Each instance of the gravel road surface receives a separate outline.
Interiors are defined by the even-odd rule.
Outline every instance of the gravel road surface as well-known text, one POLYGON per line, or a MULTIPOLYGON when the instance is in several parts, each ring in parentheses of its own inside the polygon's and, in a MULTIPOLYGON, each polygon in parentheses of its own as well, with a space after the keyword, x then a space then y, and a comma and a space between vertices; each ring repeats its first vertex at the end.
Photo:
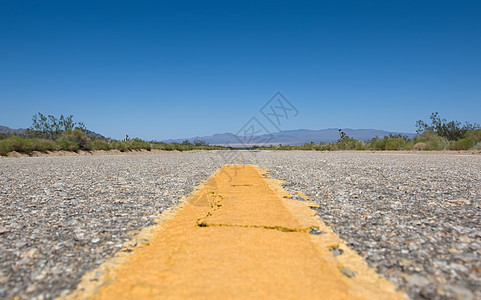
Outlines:
POLYGON ((372 153, 364 152, 244 152, 243 156, 234 152, 214 151, 215 152, 100 156, 19 158, 0 158, 0 298, 51 299, 68 293, 75 288, 84 273, 96 267, 111 256, 142 228, 152 224, 159 213, 174 205, 222 165, 229 163, 253 163, 269 169, 272 177, 287 180, 285 188, 292 193, 300 191, 319 204, 318 214, 327 223, 377 270, 404 290, 414 299, 481 299, 481 155, 372 153))

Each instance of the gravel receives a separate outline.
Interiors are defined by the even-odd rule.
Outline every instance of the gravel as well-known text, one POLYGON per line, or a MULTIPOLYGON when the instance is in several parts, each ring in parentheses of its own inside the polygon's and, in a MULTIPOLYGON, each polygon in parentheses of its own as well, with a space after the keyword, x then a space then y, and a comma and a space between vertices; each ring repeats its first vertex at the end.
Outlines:
POLYGON ((298 191, 304 192, 310 199, 319 203, 318 214, 328 224, 378 271, 405 291, 414 299, 481 299, 481 200, 481 155, 375 153, 361 152, 262 152, 246 151, 243 156, 233 152, 214 152, 103 156, 20 158, 0 158, 0 277, 0 298, 51 299, 74 289, 84 273, 96 267, 115 253, 127 241, 141 229, 152 224, 159 213, 175 204, 222 165, 228 163, 254 163, 269 169, 272 177, 287 180, 285 188, 293 194, 298 191))

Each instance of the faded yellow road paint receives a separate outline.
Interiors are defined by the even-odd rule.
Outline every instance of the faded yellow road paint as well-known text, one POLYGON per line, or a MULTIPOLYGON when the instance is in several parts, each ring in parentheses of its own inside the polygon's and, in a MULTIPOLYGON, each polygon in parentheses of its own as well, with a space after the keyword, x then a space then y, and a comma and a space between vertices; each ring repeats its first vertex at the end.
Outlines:
POLYGON ((133 243, 143 245, 134 249, 132 253, 122 253, 96 270, 86 275, 76 291, 65 298, 72 299, 179 299, 186 298, 209 299, 404 299, 405 295, 396 291, 394 285, 380 276, 371 268, 318 218, 310 207, 316 205, 311 202, 303 202, 290 199, 290 195, 282 189, 279 181, 266 178, 260 167, 249 165, 227 165, 215 174, 182 205, 158 225, 145 230, 133 243), (311 232, 322 232, 317 236, 311 232))

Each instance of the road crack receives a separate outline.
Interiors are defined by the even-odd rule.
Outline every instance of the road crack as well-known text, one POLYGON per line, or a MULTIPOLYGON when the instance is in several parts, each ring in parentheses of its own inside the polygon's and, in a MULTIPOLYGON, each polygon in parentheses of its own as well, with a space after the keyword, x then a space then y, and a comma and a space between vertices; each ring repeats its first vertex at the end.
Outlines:
MULTIPOLYGON (((303 232, 310 233, 313 231, 317 231, 320 229, 314 226, 313 226, 306 228, 292 228, 280 226, 276 226, 256 225, 251 225, 229 224, 213 224, 207 223, 204 221, 200 221, 201 219, 199 219, 197 223, 199 227, 228 227, 249 228, 257 228, 271 230, 277 230, 283 232, 303 232)), ((205 219, 203 217, 202 220, 205 219)))

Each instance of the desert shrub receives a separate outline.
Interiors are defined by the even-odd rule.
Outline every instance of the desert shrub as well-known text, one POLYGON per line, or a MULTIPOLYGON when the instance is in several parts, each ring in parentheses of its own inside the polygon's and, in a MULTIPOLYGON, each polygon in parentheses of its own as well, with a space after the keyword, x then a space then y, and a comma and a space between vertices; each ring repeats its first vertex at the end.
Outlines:
POLYGON ((10 149, 5 140, 0 140, 0 155, 2 156, 6 156, 10 151, 10 149))
POLYGON ((425 149, 427 146, 427 144, 423 142, 418 142, 414 144, 412 148, 412 150, 425 150, 425 149))
POLYGON ((23 138, 16 136, 11 136, 10 138, 4 139, 0 141, 0 151, 2 155, 6 155, 10 152, 14 151, 22 153, 31 153, 32 149, 32 145, 31 140, 24 138, 23 138))
POLYGON ((208 143, 206 141, 198 139, 195 139, 193 142, 194 145, 197 146, 208 146, 208 143))
POLYGON ((151 149, 151 143, 149 142, 144 141, 138 138, 136 138, 126 141, 128 149, 131 150, 140 150, 144 149, 150 151, 151 149))
POLYGON ((366 146, 364 142, 360 141, 350 138, 343 138, 345 139, 341 139, 337 142, 337 146, 338 150, 365 150, 366 148, 366 146))
POLYGON ((77 143, 73 141, 63 140, 56 140, 55 142, 58 147, 58 150, 73 151, 78 151, 79 149, 79 147, 77 143))
POLYGON ((331 149, 333 144, 335 143, 327 143, 329 144, 324 144, 320 145, 319 150, 322 151, 331 151, 334 149, 331 149))
POLYGON ((77 129, 84 131, 86 130, 85 125, 80 122, 77 123, 73 121, 73 116, 71 115, 66 117, 62 115, 58 118, 52 115, 48 115, 46 116, 39 112, 38 114, 34 115, 32 119, 33 123, 31 127, 27 131, 27 135, 31 137, 42 138, 53 140, 58 139, 63 133, 77 129))
POLYGON ((470 150, 481 150, 481 142, 478 142, 477 144, 473 146, 470 150))
POLYGON ((29 154, 33 151, 38 151, 43 152, 50 151, 54 151, 58 149, 58 147, 53 141, 41 139, 33 139, 23 138, 16 136, 12 136, 6 139, 0 140, 0 155, 6 155, 10 152, 14 151, 29 154))
POLYGON ((157 150, 165 150, 165 143, 160 142, 156 142, 152 144, 152 149, 157 150))
POLYGON ((371 149, 378 150, 385 150, 386 139, 374 139, 372 140, 371 140, 369 144, 371 149))
POLYGON ((161 142, 158 142, 153 144, 153 149, 159 150, 163 150, 168 151, 174 150, 174 148, 172 144, 169 144, 161 142))
POLYGON ((400 138, 392 138, 386 137, 382 139, 373 139, 369 144, 370 148, 376 150, 402 150, 406 149, 406 145, 408 144, 408 140, 407 142, 406 139, 400 138))
POLYGON ((103 150, 107 151, 111 149, 111 146, 107 140, 103 139, 93 139, 89 141, 88 148, 91 150, 103 150))
MULTIPOLYGON (((172 143, 170 144, 166 144, 169 146, 166 146, 166 150, 171 151, 169 150, 185 151, 189 151, 194 149, 194 144, 193 146, 193 144, 181 143, 183 144, 176 143, 172 143)), ((195 147, 195 148, 199 148, 197 147, 195 147)))
POLYGON ((455 141, 463 138, 465 134, 469 131, 473 131, 480 128, 480 125, 476 123, 473 124, 466 122, 462 125, 460 121, 449 121, 449 123, 446 119, 442 119, 437 112, 431 114, 430 118, 431 122, 431 126, 421 120, 416 122, 417 132, 419 134, 425 132, 436 132, 439 136, 444 138, 450 141, 455 141))
POLYGON ((32 151, 46 152, 49 151, 56 151, 58 148, 57 144, 53 141, 45 139, 30 139, 31 143, 32 151))
POLYGON ((312 143, 308 143, 301 145, 283 145, 279 144, 279 146, 262 147, 252 148, 255 149, 267 149, 284 150, 288 150, 286 151, 293 150, 302 150, 306 151, 315 150, 319 150, 321 146, 321 145, 310 142, 312 143))
POLYGON ((175 145, 171 144, 165 144, 164 149, 164 150, 168 151, 172 151, 177 149, 176 148, 175 145))
POLYGON ((338 143, 337 143, 332 142, 325 145, 322 145, 321 150, 330 151, 335 151, 340 150, 342 149, 339 149, 338 143))
POLYGON ((477 129, 477 130, 468 131, 466 132, 464 137, 466 138, 470 138, 474 140, 476 142, 481 142, 481 129, 477 129))
POLYGON ((426 146, 422 149, 425 150, 445 150, 448 144, 448 141, 444 138, 440 136, 435 132, 430 131, 426 131, 421 134, 422 135, 416 136, 413 140, 414 144, 421 143, 419 142, 426 144, 426 146))
POLYGON ((178 144, 167 144, 165 148, 166 148, 167 151, 180 150, 180 147, 179 149, 178 144))
POLYGON ((413 150, 413 148, 414 144, 415 144, 413 140, 409 140, 407 141, 406 141, 403 147, 403 150, 413 150))
MULTIPOLYGON (((187 146, 176 143, 165 143, 161 142, 159 143, 155 143, 153 146, 154 149, 169 151, 175 151, 173 150, 183 151, 187 148, 185 147, 187 146)), ((198 148, 202 148, 200 147, 195 147, 198 148)))
POLYGON ((67 130, 61 134, 61 135, 58 140, 59 141, 64 141, 73 142, 77 144, 78 145, 78 149, 84 150, 88 150, 89 148, 89 144, 90 138, 86 135, 84 131, 78 128, 77 128, 73 130, 67 130))
POLYGON ((113 141, 110 146, 111 146, 111 149, 116 149, 122 152, 128 151, 129 150, 127 146, 126 141, 113 141))
POLYGON ((470 138, 465 138, 455 141, 450 141, 447 148, 450 150, 468 150, 475 146, 476 142, 474 139, 470 138))
POLYGON ((7 139, 4 139, 0 140, 0 155, 5 156, 10 152, 10 148, 6 140, 7 139))

